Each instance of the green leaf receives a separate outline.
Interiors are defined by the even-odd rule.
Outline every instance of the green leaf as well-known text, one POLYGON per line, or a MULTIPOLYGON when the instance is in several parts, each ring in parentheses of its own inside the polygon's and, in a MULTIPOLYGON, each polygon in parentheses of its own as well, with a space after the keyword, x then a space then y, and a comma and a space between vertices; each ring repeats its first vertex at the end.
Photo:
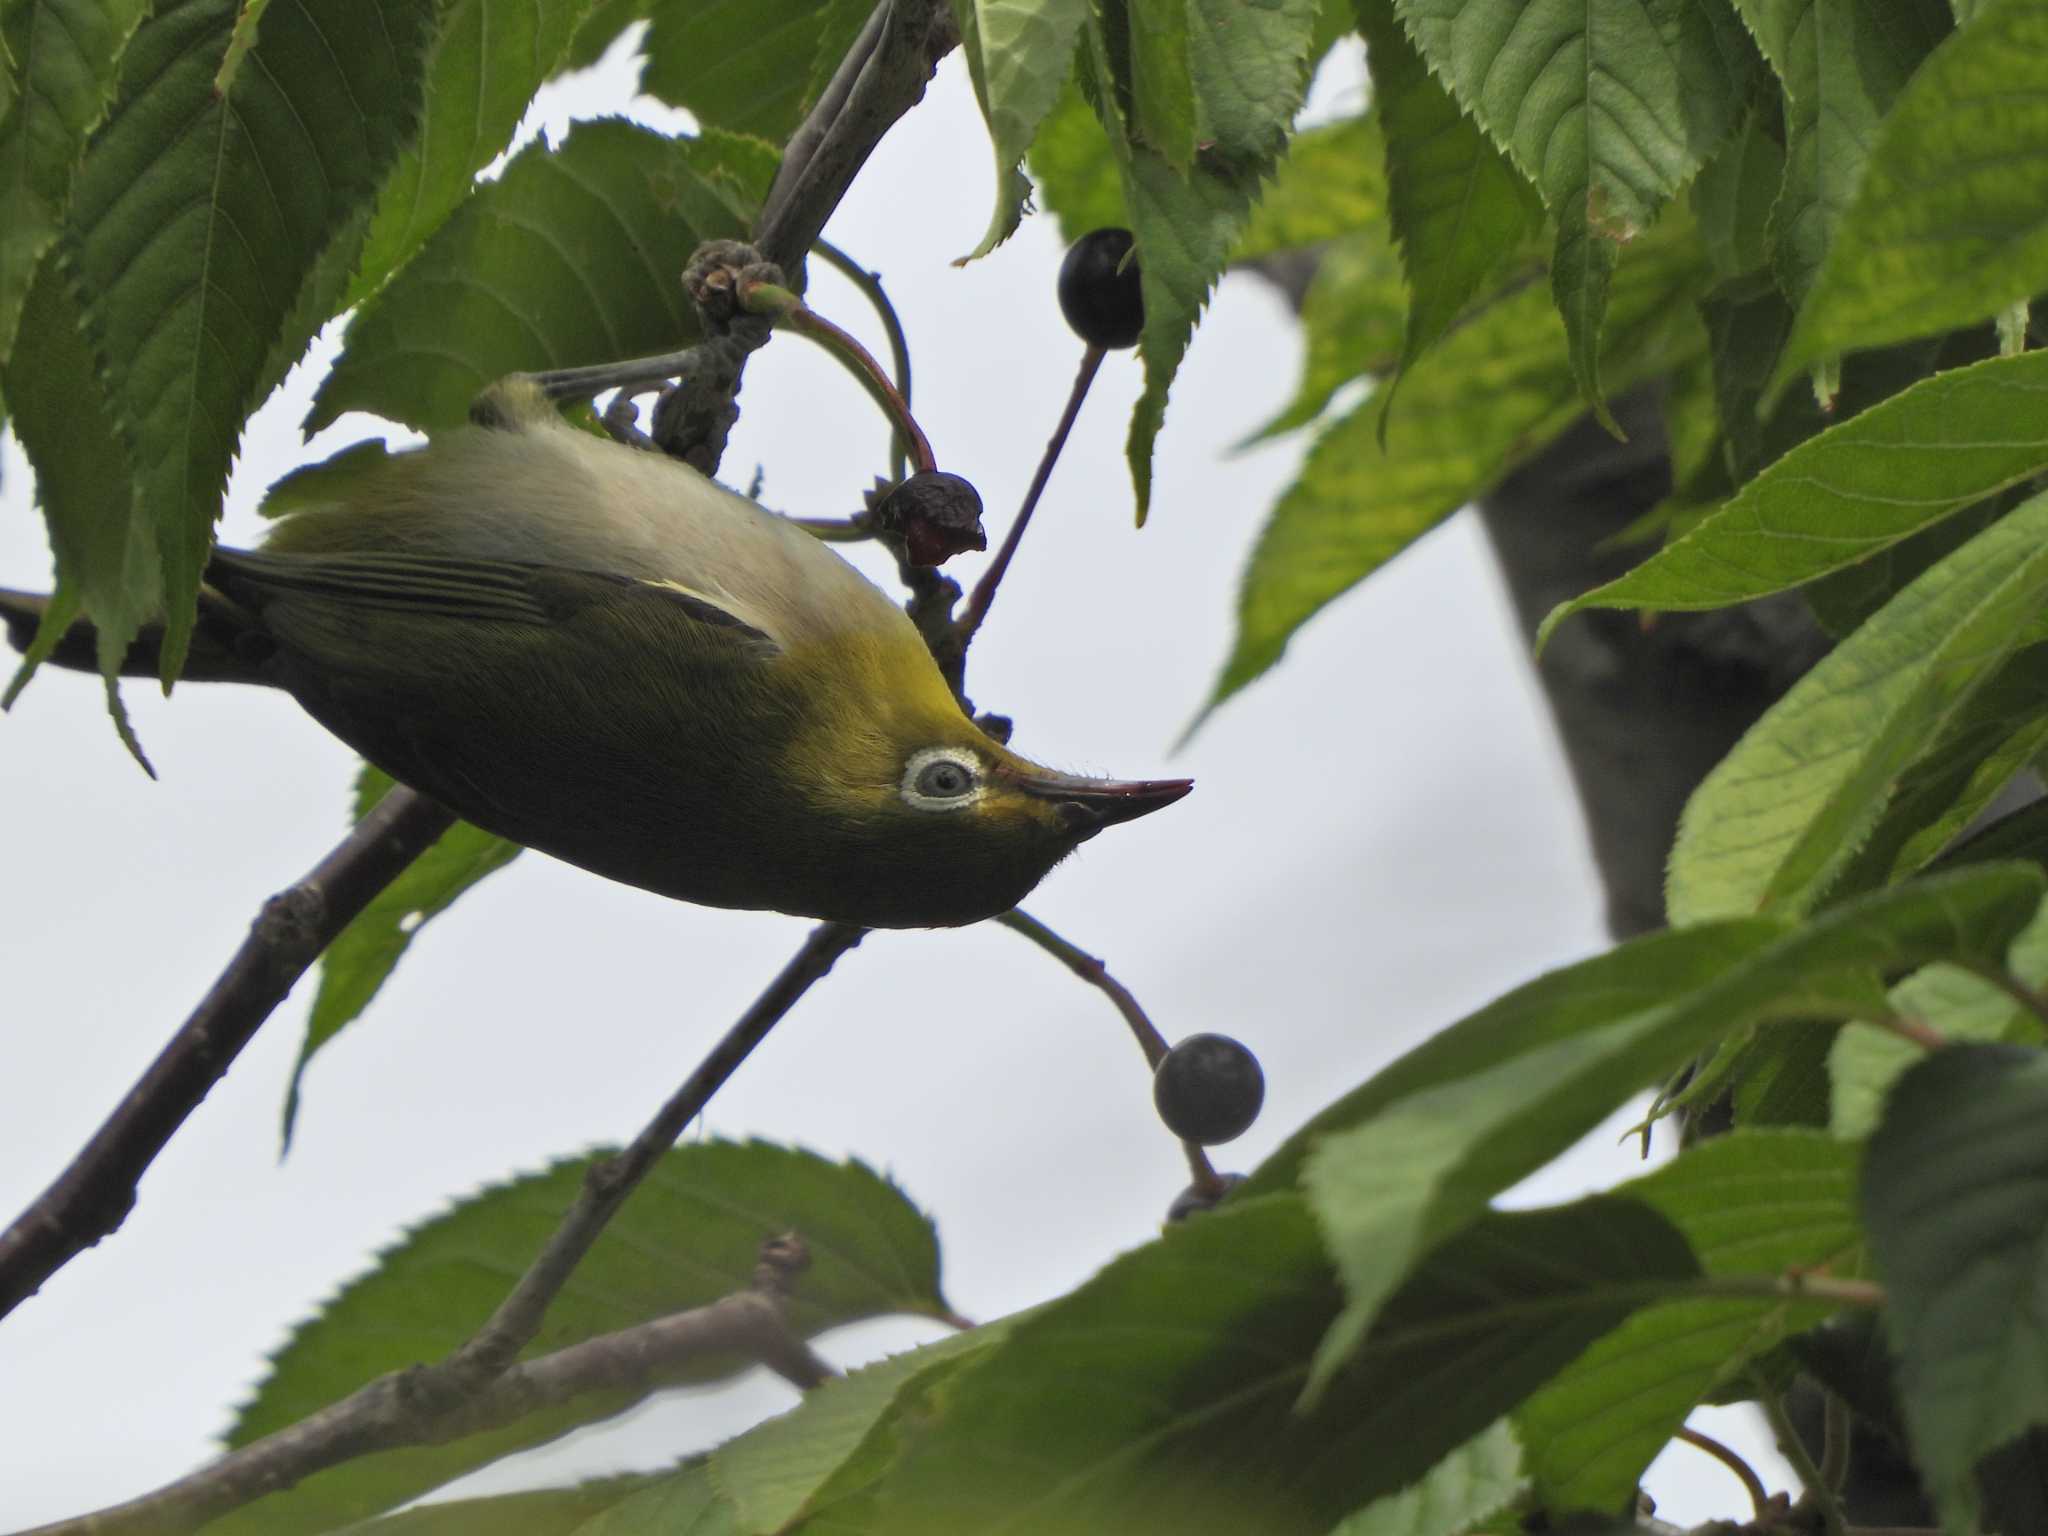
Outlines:
MULTIPOLYGON (((1276 664, 1299 626, 1457 509, 1481 495, 1578 417, 1581 407, 1556 320, 1539 289, 1527 286, 1458 327, 1414 366, 1403 384, 1403 413, 1382 449, 1374 426, 1378 408, 1368 401, 1326 429, 1260 535, 1239 592, 1236 642, 1204 710, 1211 709, 1276 664)), ((1607 346, 1617 379, 1627 382, 1663 374, 1697 354, 1704 343, 1692 305, 1700 272, 1697 244, 1678 220, 1668 218, 1657 233, 1636 244, 1616 283, 1607 346)))
MULTIPOLYGON (((1718 467, 1725 490, 1741 484, 1748 493, 1749 483, 1782 445, 1771 441, 1778 421, 1765 419, 1760 409, 1763 392, 1792 320, 1790 308, 1774 284, 1760 272, 1720 283, 1702 299, 1700 308, 1709 338, 1716 415, 1721 427, 1722 464, 1718 467)), ((1695 522, 1688 535, 1715 519, 1711 508, 1708 516, 1695 522)))
MULTIPOLYGON (((282 1145, 290 1150, 304 1076, 313 1056, 365 1010, 424 926, 448 908, 463 893, 506 864, 522 850, 519 845, 459 820, 376 896, 321 954, 319 985, 287 1090, 282 1119, 282 1145)), ((365 764, 358 777, 355 817, 358 821, 390 790, 393 781, 380 771, 365 764)))
POLYGON ((1842 217, 1861 181, 1870 148, 1888 108, 1911 72, 1951 27, 1944 0, 1735 0, 1784 86, 1784 177, 1767 226, 1773 267, 1782 289, 1796 309, 1805 299, 1821 263, 1838 238, 1842 217))
POLYGON ((1252 442, 1277 436, 1317 420, 1343 385, 1369 374, 1385 374, 1395 365, 1402 342, 1406 301, 1397 258, 1384 225, 1334 240, 1322 250, 1301 306, 1300 323, 1304 344, 1302 370, 1294 398, 1282 412, 1252 435, 1252 442))
MULTIPOLYGON (((1247 219, 1262 180, 1273 172, 1305 87, 1307 56, 1316 14, 1313 0, 1277 0, 1255 8, 1232 0, 1191 0, 1194 9, 1188 54, 1206 138, 1190 175, 1180 174, 1157 150, 1129 138, 1111 100, 1099 107, 1119 175, 1140 261, 1146 323, 1140 342, 1146 386, 1135 408, 1127 445, 1140 524, 1149 510, 1153 445, 1164 419, 1168 389, 1191 337, 1194 324, 1247 219)), ((1091 24, 1089 36, 1096 81, 1114 83, 1101 30, 1091 24)))
POLYGON ((1379 233, 1384 244, 1386 193, 1378 118, 1369 113, 1303 131, 1293 139, 1270 184, 1266 187, 1231 255, 1232 262, 1248 262, 1282 251, 1296 250, 1363 233, 1379 233))
MULTIPOLYGON (((839 1164, 763 1143, 706 1142, 675 1149, 649 1175, 557 1297, 529 1357, 710 1302, 749 1285, 763 1239, 794 1228, 814 1258, 787 1307, 790 1326, 804 1336, 860 1318, 895 1313, 947 1316, 939 1288, 937 1242, 930 1224, 893 1185, 858 1163, 839 1164)), ((237 1446, 296 1421, 384 1372, 446 1356, 490 1314, 568 1209, 594 1159, 580 1158, 483 1192, 414 1230, 295 1333, 228 1437, 237 1446)), ((291 1536, 379 1513, 515 1450, 544 1443, 579 1425, 612 1417, 646 1396, 645 1388, 589 1395, 498 1429, 450 1443, 375 1454, 318 1475, 220 1521, 211 1531, 291 1536)), ((698 1361, 660 1384, 720 1379, 746 1363, 729 1357, 698 1361)))
POLYGON ((818 0, 655 0, 646 8, 650 23, 641 44, 645 60, 640 87, 663 101, 689 110, 703 127, 751 135, 780 145, 798 126, 811 105, 814 60, 825 55, 836 60, 849 49, 868 13, 856 7, 818 4, 818 0))
MULTIPOLYGON (((1393 0, 1358 0, 1359 25, 1367 41, 1374 103, 1385 128, 1386 171, 1392 228, 1412 296, 1396 380, 1436 343, 1500 268, 1517 254, 1541 225, 1541 206, 1534 190, 1433 76, 1395 19, 1393 0)), ((1382 406, 1381 433, 1393 390, 1382 406)))
MULTIPOLYGON (((1248 1197, 1296 1187, 1312 1154, 1331 1137, 1368 1124, 1407 1101, 1452 1090, 1521 1058, 1540 1059, 1554 1048, 1564 1050, 1581 1037, 1634 1029, 1778 943, 1787 930, 1777 921, 1752 919, 1648 934, 1596 957, 1546 973, 1442 1030, 1306 1122, 1252 1174, 1241 1195, 1248 1197)), ((1504 1098, 1499 1107, 1511 1113, 1513 1105, 1504 1098)))
POLYGON ((418 125, 426 54, 437 9, 434 0, 285 0, 266 9, 259 39, 225 95, 215 92, 215 73, 238 15, 235 0, 178 0, 158 5, 123 54, 121 95, 77 175, 66 235, 93 340, 136 470, 133 493, 153 523, 164 579, 163 677, 175 678, 189 638, 200 576, 239 432, 275 350, 304 344, 297 296, 331 238, 366 206, 418 125))
POLYGON ((1121 182, 1108 137, 1076 81, 1070 77, 1044 121, 1027 157, 1040 204, 1056 218, 1062 240, 1069 244, 1091 230, 1104 227, 1128 227, 1131 219, 1125 206, 1121 182))
POLYGON ((1766 230, 1773 199, 1784 178, 1785 147, 1760 109, 1752 109, 1734 138, 1709 160, 1691 185, 1690 201, 1701 239, 1717 275, 1725 279, 1747 275, 1764 267, 1768 257, 1766 230))
POLYGON ((725 136, 677 141, 619 120, 579 123, 558 150, 538 142, 516 157, 499 180, 480 187, 434 235, 401 275, 355 314, 343 353, 317 395, 305 428, 318 431, 347 410, 362 409, 426 430, 460 424, 478 390, 508 372, 608 361, 678 348, 695 336, 696 320, 673 264, 703 239, 744 233, 729 201, 736 193, 757 198, 773 169, 767 149, 725 136))
MULTIPOLYGON (((273 520, 315 506, 328 505, 372 490, 388 472, 392 455, 384 438, 373 438, 351 444, 320 460, 289 471, 268 487, 258 509, 262 516, 273 520)), ((358 802, 360 807, 361 787, 359 783, 358 802)))
POLYGON ((2017 859, 2048 865, 2048 799, 2035 801, 1996 819, 1986 826, 1972 833, 1939 857, 1932 867, 1937 871, 1969 867, 1986 862, 2017 859))
POLYGON ((346 299, 336 308, 350 308, 364 301, 413 255, 471 191, 475 176, 505 150, 538 86, 559 70, 578 29, 593 9, 593 0, 454 0, 442 20, 429 67, 426 114, 417 143, 405 153, 382 188, 346 299))
POLYGON ((624 32, 648 12, 650 0, 591 0, 586 17, 578 29, 568 51, 558 67, 561 72, 586 69, 597 63, 624 32))
POLYGON ((1263 1192, 1299 1172, 1345 1280, 1350 1303, 1318 1355, 1318 1385, 1343 1364, 1395 1286, 1432 1247, 1471 1221, 1494 1196, 1549 1162, 1642 1087, 1664 1079, 1701 1051, 1766 1021, 1851 1016, 1866 1007, 1879 975, 1939 958, 1994 955, 2035 914, 2048 874, 2033 865, 1998 865, 1906 885, 1833 909, 1790 931, 1754 921, 1719 923, 1654 935, 1534 982, 1452 1027, 1311 1121, 1253 1176, 1247 1190, 1263 1192))
MULTIPOLYGON (((134 501, 132 464, 114 403, 105 393, 99 365, 84 330, 85 321, 60 251, 42 264, 23 310, 15 350, 2 374, 15 430, 37 473, 37 492, 55 553, 61 606, 88 611, 94 620, 109 709, 123 740, 146 769, 147 763, 127 724, 114 680, 131 640, 162 609, 162 583, 152 526, 134 501)), ((55 605, 8 691, 9 703, 59 636, 59 605, 55 605)))
POLYGON ((1935 374, 1790 450, 1697 527, 1623 576, 1554 609, 1538 632, 1539 647, 1562 619, 1591 606, 1690 611, 1725 606, 1798 585, 1858 563, 1961 509, 2048 470, 2048 432, 2042 408, 2048 397, 2048 353, 2035 352, 1935 374))
POLYGON ((1804 910, 1822 895, 1873 825, 1902 774, 2016 648, 2048 599, 2048 495, 2036 496, 1920 577, 1797 682, 1750 730, 1695 791, 1683 812, 1670 863, 1667 904, 1672 921, 1683 923, 1765 909, 1804 910))
POLYGON ((804 1515, 835 1504, 872 1481, 875 1468, 864 1464, 880 1450, 893 1460, 898 1416, 904 1407, 921 1399, 936 1385, 990 1352, 1006 1337, 1015 1320, 1004 1319, 889 1358, 811 1390, 796 1408, 721 1446, 711 1459, 714 1483, 733 1508, 736 1527, 747 1532, 781 1532, 804 1515))
MULTIPOLYGON (((928 1358, 902 1378, 893 1397, 856 1448, 808 1498, 804 1513, 791 1529, 818 1536, 875 1529, 877 1496, 887 1472, 898 1461, 906 1445, 940 1413, 956 1378, 982 1357, 982 1349, 947 1341, 916 1352, 928 1358)), ((1027 1311, 974 1330, 978 1340, 986 1330, 990 1343, 999 1342, 1016 1322, 1032 1314, 1027 1311)))
MULTIPOLYGON (((1702 1398, 1788 1334, 1819 1323, 1835 1304, 1759 1298, 1677 1300, 1639 1310, 1524 1403, 1514 1416, 1542 1506, 1555 1512, 1621 1509, 1633 1495, 1642 1474, 1702 1398)), ((1657 1210, 1683 1234, 1708 1276, 1773 1275, 1824 1267, 1837 1276, 1857 1271, 1862 1236, 1855 1212, 1857 1153, 1820 1132, 1736 1131, 1693 1146, 1670 1164, 1613 1191, 1657 1210)))
POLYGON ((70 201, 73 180, 89 136, 111 105, 121 53, 148 8, 147 0, 13 0, 0 10, 0 360, 11 353, 23 307, 43 255, 57 237, 70 201))
MULTIPOLYGON (((2043 1026, 2038 1016, 2018 1003, 2010 993, 1978 975, 1951 965, 1935 964, 1901 981, 1889 994, 1889 1006, 1897 1015, 1925 1023, 1950 1041, 2035 1045, 2043 1042, 2043 1026)), ((1866 1024, 1850 1023, 1838 1034, 1828 1059, 1833 1091, 1831 1130, 1843 1140, 1857 1140, 1869 1135, 1881 1118, 1885 1097, 1898 1077, 1926 1054, 1922 1048, 1888 1031, 1866 1024)), ((2048 909, 2044 909, 2012 942, 2001 963, 2025 985, 2037 988, 2048 981, 2048 909)))
POLYGON ((1917 1464, 1948 1529, 1959 1536, 1974 1529, 1976 1461, 2034 1425, 2048 1422, 2048 1326, 2038 1302, 2048 1287, 2048 1138, 2048 1053, 2011 1047, 1971 1045, 1937 1051, 1906 1073, 1893 1089, 1865 1157, 1862 1206, 1878 1270, 1889 1299, 1886 1315, 1917 1464))
POLYGON ((1129 37, 1133 134, 1184 175, 1192 168, 1196 147, 1196 98, 1190 63, 1190 0, 1125 0, 1129 37))
POLYGON ((642 1490, 653 1479, 633 1474, 559 1489, 543 1489, 493 1497, 443 1501, 352 1525, 335 1536, 574 1536, 587 1522, 642 1490))
POLYGON ((1928 864, 2005 790, 2014 777, 2048 750, 2048 646, 2034 645, 2012 657, 1958 709, 1941 733, 1903 776, 1870 836, 1833 887, 1836 893, 1869 889, 1905 877, 1928 864))
POLYGON ((2048 286, 2048 101, 2042 97, 2039 60, 2048 53, 2048 15, 2032 0, 1990 0, 1929 57, 1896 99, 1878 132, 1853 201, 1845 212, 1798 320, 1777 378, 1781 386, 1819 358, 1980 320, 2048 286))
MULTIPOLYGON (((1801 593, 1810 612, 1832 640, 1844 639, 1935 564, 1969 542, 2016 507, 2025 498, 2025 485, 1991 496, 1851 565, 1810 582, 1801 593)), ((1858 365, 1875 353, 1849 358, 1845 378, 1853 377, 1858 365)), ((1811 400, 1810 393, 1799 390, 1780 406, 1811 400)))
MULTIPOLYGON (((638 1490, 573 1529, 569 1536, 741 1536, 729 1502, 720 1495, 711 1476, 708 1463, 700 1460, 660 1477, 651 1485, 638 1490)), ((496 1536, 495 1531, 478 1531, 474 1536, 496 1536)))
POLYGON ((1005 1528, 1058 1534, 1123 1530, 1325 1536, 1343 1515, 1410 1484, 1650 1295, 1689 1284, 1697 1269, 1683 1242, 1661 1218, 1635 1203, 1601 1198, 1553 1211, 1488 1216, 1433 1258, 1389 1306, 1379 1328, 1315 1413, 1294 1410, 1315 1341, 1339 1297, 1303 1202, 1288 1195, 1236 1204, 1177 1227, 1019 1324, 1002 1346, 948 1384, 937 1413, 874 1492, 872 1522, 848 1528, 907 1536, 1005 1528), (1115 1383, 1116 1390, 1074 1396, 1074 1382, 1115 1383))
POLYGON ((1016 230, 1030 186, 1019 171, 1028 148, 1053 109, 1072 70, 1076 43, 1089 9, 1084 0, 955 0, 954 10, 971 79, 990 133, 996 164, 998 195, 986 234, 965 260, 982 258, 1016 230))
POLYGON ((1747 43, 1724 0, 1578 0, 1535 8, 1518 0, 1395 0, 1395 9, 1431 68, 1541 194, 1558 225, 1551 280, 1576 380, 1585 399, 1608 425, 1600 373, 1600 340, 1620 247, 1646 232, 1662 208, 1735 128, 1743 104, 1747 43))
POLYGON ((1756 1047, 1738 1065, 1733 1102, 1735 1124, 1754 1129, 1781 1128, 1825 1129, 1831 1113, 1831 1086, 1826 1062, 1833 1044, 1847 1024, 1830 1021, 1776 1031, 1758 1031, 1756 1047))
POLYGON ((1508 1422, 1495 1424, 1441 1460, 1408 1489, 1381 1498, 1343 1520, 1331 1536, 1468 1536, 1476 1524, 1505 1510, 1526 1486, 1521 1449, 1508 1422))

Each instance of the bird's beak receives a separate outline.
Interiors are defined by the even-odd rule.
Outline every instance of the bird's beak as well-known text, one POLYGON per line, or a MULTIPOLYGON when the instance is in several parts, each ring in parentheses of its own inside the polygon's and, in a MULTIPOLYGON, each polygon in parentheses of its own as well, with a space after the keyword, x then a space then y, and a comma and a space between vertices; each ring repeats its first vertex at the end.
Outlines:
POLYGON ((1050 774, 1021 775, 1013 782, 1020 791, 1051 803, 1068 829, 1080 838, 1086 838, 1108 826, 1138 818, 1181 799, 1193 788, 1193 780, 1115 781, 1050 774))

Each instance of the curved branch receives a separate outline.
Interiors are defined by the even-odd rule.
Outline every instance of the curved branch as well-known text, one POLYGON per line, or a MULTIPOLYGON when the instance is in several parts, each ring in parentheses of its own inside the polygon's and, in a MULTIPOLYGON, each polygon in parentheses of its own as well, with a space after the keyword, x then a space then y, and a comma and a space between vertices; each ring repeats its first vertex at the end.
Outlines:
POLYGON ((436 1367, 389 1374, 308 1418, 227 1453, 201 1469, 142 1497, 97 1512, 39 1527, 21 1536, 116 1536, 125 1532, 183 1536, 210 1521, 343 1462, 373 1452, 449 1441, 513 1423, 538 1411, 594 1392, 645 1389, 673 1378, 684 1367, 707 1356, 737 1355, 768 1367, 805 1391, 835 1374, 788 1325, 785 1306, 795 1276, 809 1261, 800 1238, 789 1234, 767 1240, 752 1284, 711 1303, 587 1340, 509 1367, 484 1387, 442 1410, 422 1381, 436 1367))

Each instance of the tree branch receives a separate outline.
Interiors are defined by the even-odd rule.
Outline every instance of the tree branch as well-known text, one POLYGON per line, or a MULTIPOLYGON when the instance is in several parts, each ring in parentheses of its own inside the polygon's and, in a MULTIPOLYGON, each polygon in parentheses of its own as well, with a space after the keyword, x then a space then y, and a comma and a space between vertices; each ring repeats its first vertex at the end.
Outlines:
POLYGON ((683 1367, 711 1355, 737 1355, 764 1365, 805 1391, 835 1374, 789 1326, 785 1310, 796 1276, 809 1264, 808 1252, 796 1233, 767 1239, 751 1284, 712 1303, 590 1339, 512 1366, 450 1407, 441 1407, 420 1380, 432 1367, 386 1375, 315 1415, 220 1457, 202 1469, 135 1500, 25 1532, 21 1536, 181 1536, 220 1516, 347 1460, 372 1452, 450 1441, 503 1426, 592 1392, 644 1389, 675 1377, 683 1367))
MULTIPOLYGON (((1130 990, 1110 975, 1104 961, 1082 950, 1018 908, 994 920, 1018 933, 1065 965, 1076 976, 1108 997, 1125 1021, 1154 1072, 1169 1050, 1165 1039, 1130 990)), ((1228 1186, 1216 1172, 1202 1145, 1182 1142, 1194 1188, 1210 1200, 1220 1198, 1228 1186)))
POLYGON ((960 645, 964 649, 978 631, 988 612, 1084 402, 1106 352, 1100 346, 1087 346, 1066 404, 1031 481, 1017 515, 995 557, 983 573, 956 624, 960 645))
POLYGON ((141 1176, 319 954, 394 878, 453 825, 454 817, 432 799, 395 787, 304 879, 266 902, 250 933, 210 991, 69 1166, 0 1236, 0 1316, 4 1316, 72 1258, 116 1230, 133 1206, 141 1176))
POLYGON ((801 265, 862 166, 888 129, 921 98, 940 58, 959 42, 950 7, 941 0, 882 0, 808 117, 792 137, 756 224, 755 243, 766 259, 782 267, 801 289, 801 265))
POLYGON ((1770 1514, 1770 1496, 1758 1475, 1746 1460, 1726 1444, 1683 1424, 1676 1432, 1675 1438, 1700 1450, 1722 1463, 1740 1480, 1751 1500, 1754 1514, 1760 1522, 1770 1514))
POLYGON ((805 992, 865 936, 866 929, 827 922, 816 927, 793 958, 621 1153, 592 1167, 574 1204, 537 1258, 482 1329, 443 1363, 431 1387, 459 1398, 502 1372, 538 1331, 549 1303, 630 1193, 701 1112, 721 1086, 805 992))

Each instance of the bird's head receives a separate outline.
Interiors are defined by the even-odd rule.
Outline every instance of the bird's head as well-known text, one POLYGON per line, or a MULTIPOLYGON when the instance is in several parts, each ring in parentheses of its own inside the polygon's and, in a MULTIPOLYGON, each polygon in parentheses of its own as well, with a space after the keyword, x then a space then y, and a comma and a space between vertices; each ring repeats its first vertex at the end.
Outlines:
POLYGON ((1057 862, 1097 832, 1172 804, 1193 788, 1191 780, 1108 780, 1062 773, 1035 763, 995 740, 965 716, 932 669, 929 686, 838 690, 835 697, 861 700, 858 708, 838 710, 793 744, 803 761, 792 764, 791 781, 807 785, 822 834, 817 845, 851 911, 865 912, 868 925, 947 926, 975 921, 1015 907, 1057 862))

